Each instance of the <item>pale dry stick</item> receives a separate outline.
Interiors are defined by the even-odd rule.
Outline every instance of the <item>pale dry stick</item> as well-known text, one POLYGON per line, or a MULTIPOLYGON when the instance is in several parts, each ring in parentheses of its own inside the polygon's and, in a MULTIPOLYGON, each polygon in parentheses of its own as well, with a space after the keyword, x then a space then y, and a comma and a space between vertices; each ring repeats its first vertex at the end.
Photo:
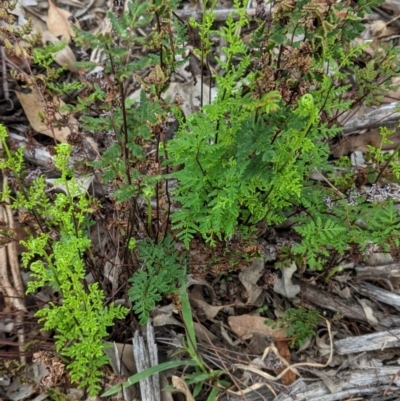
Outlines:
POLYGON ((390 382, 384 392, 383 394, 385 397, 387 393, 394 381, 396 380, 400 373, 400 371, 398 371, 392 378, 390 382))
MULTIPOLYGON (((24 297, 24 286, 21 279, 20 268, 18 260, 17 242, 18 241, 14 240, 7 245, 7 249, 8 257, 12 275, 14 286, 19 296, 23 299, 24 297)), ((7 214, 8 224, 12 232, 15 232, 15 225, 14 218, 12 214, 11 208, 7 205, 5 209, 7 214)), ((9 203, 9 199, 6 199, 6 202, 9 203)))
POLYGON ((364 398, 350 398, 346 400, 343 401, 361 401, 366 399, 364 398))
MULTIPOLYGON (((17 293, 18 299, 23 304, 24 296, 24 287, 21 278, 20 270, 20 266, 18 260, 17 243, 18 242, 14 240, 7 245, 8 260, 11 271, 14 287, 17 293)), ((18 337, 20 345, 19 347, 20 353, 20 360, 23 365, 27 364, 26 363, 26 358, 24 354, 25 334, 23 323, 24 322, 23 315, 27 310, 26 309, 24 304, 24 310, 19 309, 17 313, 16 318, 18 326, 18 337)), ((12 231, 14 230, 15 226, 14 220, 10 206, 6 206, 6 211, 8 218, 8 224, 12 231)))
MULTIPOLYGON (((23 365, 26 365, 26 358, 24 354, 25 335, 23 323, 23 314, 28 312, 24 303, 24 287, 22 282, 19 268, 17 246, 16 240, 14 240, 1 248, 0 259, 0 275, 3 279, 5 293, 10 299, 12 305, 17 311, 16 318, 19 329, 17 330, 20 354, 20 360, 23 365), (8 272, 8 266, 10 266, 13 285, 11 284, 8 272)), ((0 212, 2 220, 8 224, 11 230, 15 230, 15 225, 14 220, 10 206, 10 198, 5 198, 6 206, 1 208, 0 212)), ((5 193, 7 189, 7 184, 8 176, 3 171, 3 192, 5 193)), ((3 147, 0 141, 0 149, 4 148, 3 147)))
MULTIPOLYGON (((13 299, 17 299, 17 295, 9 280, 7 265, 8 267, 7 258, 7 252, 5 246, 0 246, 0 275, 1 283, 0 289, 4 295, 6 306, 10 302, 14 303, 13 299)), ((3 208, 0 208, 0 220, 4 221, 3 208)))
MULTIPOLYGON (((23 298, 14 287, 9 280, 8 267, 10 259, 10 253, 8 247, 16 241, 14 241, 6 246, 2 246, 0 249, 0 276, 2 283, 1 289, 5 297, 16 311, 16 322, 19 328, 17 329, 21 364, 26 365, 26 358, 24 354, 25 334, 23 324, 23 316, 24 312, 27 313, 27 310, 23 302, 23 298)), ((6 221, 7 214, 3 207, 0 210, 0 216, 3 221, 6 221)))
MULTIPOLYGON (((5 293, 6 297, 12 301, 12 305, 16 310, 26 312, 27 314, 27 310, 20 297, 17 291, 11 283, 9 276, 8 269, 8 260, 9 256, 6 245, 0 248, 0 275, 2 283, 1 287, 5 293)), ((0 220, 7 222, 7 215, 3 207, 0 210, 0 220)))
MULTIPOLYGON (((299 363, 289 366, 285 369, 277 376, 275 377, 256 368, 240 364, 233 365, 237 368, 255 373, 263 377, 268 380, 273 381, 277 381, 282 377, 289 371, 293 371, 296 375, 300 375, 299 374, 296 368, 301 366, 314 367, 325 368, 331 363, 333 355, 333 342, 331 330, 331 326, 329 321, 325 319, 329 335, 330 343, 330 353, 328 361, 324 364, 314 363, 299 363)), ((271 347, 268 347, 264 353, 266 355, 269 351, 271 347)))
POLYGON ((346 198, 344 194, 337 189, 320 171, 316 168, 314 168, 314 172, 315 171, 321 176, 322 180, 326 182, 334 191, 337 195, 338 195, 343 199, 345 199, 346 198))
MULTIPOLYGON (((243 392, 244 396, 247 393, 256 393, 261 396, 265 401, 265 397, 257 390, 267 387, 276 398, 277 396, 277 395, 275 391, 269 383, 264 382, 262 383, 256 383, 246 388, 243 392)), ((234 392, 228 389, 228 393, 235 396, 242 395, 238 393, 240 392, 234 392)))
POLYGON ((393 18, 386 23, 385 24, 386 27, 393 22, 400 18, 400 13, 399 15, 393 18))
POLYGON ((4 47, 1 46, 0 49, 0 54, 2 62, 2 67, 3 85, 4 99, 11 104, 11 110, 13 106, 13 103, 9 96, 9 91, 7 79, 6 63, 6 59, 5 54, 4 47))

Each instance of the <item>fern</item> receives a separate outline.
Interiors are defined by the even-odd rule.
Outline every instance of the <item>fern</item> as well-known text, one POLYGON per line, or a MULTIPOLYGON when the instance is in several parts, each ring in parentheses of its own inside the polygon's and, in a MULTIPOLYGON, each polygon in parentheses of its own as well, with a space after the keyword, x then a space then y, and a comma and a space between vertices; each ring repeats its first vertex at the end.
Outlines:
POLYGON ((322 269, 324 259, 329 256, 329 252, 328 247, 335 249, 342 254, 348 245, 347 236, 343 235, 346 233, 346 228, 330 219, 323 220, 321 216, 317 216, 316 221, 310 220, 305 224, 295 227, 295 229, 302 237, 301 243, 293 246, 293 252, 296 254, 302 254, 307 255, 307 261, 310 268, 315 269, 322 269))
POLYGON ((185 280, 185 268, 183 260, 179 255, 174 246, 174 242, 171 236, 167 236, 162 243, 156 244, 150 239, 146 239, 138 244, 139 258, 141 262, 141 269, 136 272, 130 280, 131 286, 128 292, 129 297, 133 304, 133 311, 137 314, 142 325, 146 324, 152 310, 159 301, 161 301, 163 295, 174 293, 185 280))
POLYGON ((108 357, 104 354, 105 344, 103 340, 107 335, 107 328, 113 325, 114 319, 123 319, 128 309, 116 305, 104 306, 104 295, 97 283, 85 286, 85 262, 82 256, 91 246, 86 230, 90 222, 87 217, 91 209, 92 200, 81 194, 75 178, 68 178, 73 171, 69 166, 71 147, 66 144, 56 145, 55 165, 62 175, 57 181, 64 189, 66 193, 56 193, 51 201, 48 197, 44 177, 40 176, 31 183, 27 182, 22 175, 22 160, 18 151, 14 156, 10 151, 6 142, 6 130, 0 125, 0 140, 7 157, 0 161, 0 169, 11 169, 22 189, 13 198, 7 190, 1 196, 10 196, 13 208, 22 208, 33 215, 40 224, 42 232, 35 237, 31 236, 25 241, 21 241, 27 251, 22 254, 23 266, 30 269, 31 274, 27 292, 31 293, 48 284, 60 293, 60 301, 56 303, 50 302, 47 308, 40 309, 35 315, 43 325, 43 330, 55 330, 55 349, 65 358, 72 381, 78 382, 79 387, 85 387, 91 395, 97 395, 101 388, 100 384, 102 374, 101 369, 108 361, 108 357))

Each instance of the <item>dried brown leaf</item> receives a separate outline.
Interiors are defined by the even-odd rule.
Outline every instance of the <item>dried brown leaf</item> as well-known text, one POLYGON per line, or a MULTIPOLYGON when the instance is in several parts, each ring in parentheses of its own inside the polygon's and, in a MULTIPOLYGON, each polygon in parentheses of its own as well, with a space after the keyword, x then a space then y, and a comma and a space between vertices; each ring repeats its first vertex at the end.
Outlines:
POLYGON ((380 39, 386 37, 398 34, 400 29, 386 26, 388 25, 388 24, 381 20, 376 20, 378 21, 373 21, 370 25, 370 32, 372 37, 380 39))
POLYGON ((205 316, 208 320, 212 320, 217 315, 220 310, 224 308, 229 305, 216 306, 208 304, 207 302, 199 299, 196 299, 190 298, 190 303, 203 311, 205 316))
POLYGON ((71 26, 71 21, 74 21, 77 27, 80 27, 78 22, 69 11, 59 8, 50 0, 48 0, 49 6, 48 14, 46 23, 49 31, 58 38, 66 39, 68 43, 74 35, 74 32, 71 26))
POLYGON ((332 155, 336 158, 343 156, 355 151, 360 151, 364 153, 369 152, 368 146, 372 146, 377 148, 382 147, 382 150, 388 150, 395 149, 400 143, 400 131, 396 131, 394 134, 387 136, 391 143, 387 143, 381 144, 382 138, 380 134, 379 129, 372 129, 367 132, 360 135, 353 135, 345 136, 335 144, 331 146, 331 151, 332 155))
MULTIPOLYGON (((284 358, 288 364, 289 366, 291 363, 291 357, 290 352, 287 341, 277 341, 276 344, 275 344, 279 352, 280 356, 284 358)), ((296 374, 292 371, 290 369, 287 373, 282 376, 281 380, 283 385, 288 386, 295 382, 296 378, 296 374)), ((286 369, 286 365, 285 367, 280 368, 279 373, 286 369)))
MULTIPOLYGON (((16 91, 17 96, 33 129, 38 132, 53 138, 53 131, 54 133, 54 137, 57 141, 66 143, 68 137, 71 133, 70 127, 59 127, 61 128, 54 127, 52 131, 49 127, 45 125, 39 115, 40 112, 45 113, 46 108, 42 97, 36 89, 31 89, 30 92, 25 93, 16 91)), ((68 114, 68 124, 72 126, 78 127, 78 121, 72 116, 68 114)), ((62 112, 57 112, 55 117, 60 118, 66 114, 62 112)), ((61 100, 59 100, 60 108, 66 104, 61 100)))
POLYGON ((264 259, 257 258, 252 260, 252 265, 249 267, 244 269, 239 275, 239 279, 245 288, 248 294, 248 298, 246 304, 254 305, 258 307, 262 305, 264 300, 264 296, 259 296, 263 293, 263 288, 257 285, 258 280, 260 279, 263 273, 264 267, 264 259))
POLYGON ((186 401, 195 401, 187 385, 184 380, 176 376, 172 376, 172 383, 177 390, 178 391, 184 394, 186 398, 186 401))
POLYGON ((384 21, 380 20, 375 20, 377 21, 373 21, 370 26, 370 30, 372 37, 380 37, 386 29, 386 24, 384 21))
POLYGON ((201 324, 197 322, 193 322, 195 331, 196 337, 198 340, 203 342, 208 343, 211 341, 214 345, 219 341, 218 337, 212 333, 205 327, 201 324))
POLYGON ((243 315, 239 316, 228 316, 228 323, 231 329, 234 333, 240 337, 242 337, 257 333, 271 336, 277 339, 282 339, 286 338, 286 334, 284 329, 279 328, 277 329, 273 329, 266 325, 264 323, 266 319, 262 317, 249 315, 243 315))
MULTIPOLYGON (((105 350, 106 354, 110 357, 111 360, 118 358, 125 366, 128 370, 131 375, 137 372, 136 366, 133 354, 133 344, 128 344, 116 343, 106 342, 110 347, 105 350), (114 347, 117 348, 118 354, 116 354, 114 347)), ((116 360, 114 365, 117 365, 116 360)))
MULTIPOLYGON (((74 65, 77 60, 71 48, 67 45, 61 50, 53 54, 55 62, 61 66, 65 66, 69 71, 78 73, 79 69, 74 65)), ((60 40, 53 34, 49 31, 45 30, 47 31, 42 32, 42 41, 44 45, 49 42, 54 44, 60 43, 60 40)))

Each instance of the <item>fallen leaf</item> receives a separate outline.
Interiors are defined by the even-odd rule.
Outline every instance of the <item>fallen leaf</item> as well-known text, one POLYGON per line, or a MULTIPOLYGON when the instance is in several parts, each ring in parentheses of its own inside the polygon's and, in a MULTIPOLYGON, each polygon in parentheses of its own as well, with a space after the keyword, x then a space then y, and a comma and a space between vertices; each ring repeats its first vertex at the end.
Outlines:
MULTIPOLYGON (((171 303, 171 304, 161 307, 157 307, 153 309, 152 314, 152 322, 154 327, 168 325, 174 325, 178 326, 183 327, 183 324, 171 315, 174 311, 175 305, 171 303)), ((209 343, 210 341, 214 344, 219 341, 218 337, 212 333, 205 327, 201 324, 197 322, 193 322, 196 338, 200 341, 209 343)))
POLYGON ((369 301, 365 299, 357 299, 360 304, 362 307, 366 317, 369 323, 374 326, 379 324, 379 322, 377 319, 374 315, 373 304, 369 301))
POLYGON ((264 297, 260 296, 264 289, 256 284, 261 277, 264 269, 264 259, 257 258, 253 260, 251 266, 242 271, 239 275, 239 279, 247 291, 248 297, 246 304, 254 305, 258 307, 262 306, 264 302, 264 297))
MULTIPOLYGON (((54 131, 54 137, 57 141, 66 143, 68 136, 72 133, 69 127, 54 128, 52 133, 49 127, 46 126, 39 116, 39 112, 45 113, 46 108, 42 97, 38 91, 34 88, 27 92, 22 92, 16 91, 17 96, 33 129, 38 132, 53 138, 53 133, 54 131)), ((73 125, 78 127, 78 121, 73 116, 69 115, 68 120, 69 125, 73 125)), ((55 117, 61 118, 61 116, 66 115, 66 113, 58 112, 55 117)), ((60 99, 60 108, 66 104, 60 99)))
POLYGON ((162 390, 160 395, 161 397, 161 401, 174 401, 174 399, 172 395, 172 391, 170 390, 166 390, 165 388, 170 385, 164 373, 161 372, 159 375, 160 379, 160 387, 164 390, 162 390))
MULTIPOLYGON (((87 192, 91 183, 92 183, 94 179, 94 175, 87 175, 83 176, 77 176, 75 180, 76 188, 75 192, 71 193, 71 196, 74 197, 79 196, 87 192)), ((67 194, 69 193, 64 185, 60 183, 56 183, 58 179, 49 178, 45 180, 46 182, 53 185, 53 188, 61 191, 67 194)), ((71 187, 70 186, 69 191, 71 191, 71 187)))
POLYGON ((190 291, 189 295, 190 303, 194 306, 200 309, 204 312, 206 319, 211 320, 217 315, 220 310, 230 305, 215 306, 210 304, 206 302, 203 296, 203 284, 195 284, 190 291))
POLYGON ((399 33, 397 28, 388 27, 386 23, 384 21, 380 20, 376 20, 371 23, 369 28, 371 34, 373 38, 381 38, 397 34, 399 33))
POLYGON ((13 381, 11 385, 7 387, 5 394, 5 398, 10 400, 21 401, 29 398, 36 393, 37 395, 37 386, 39 383, 48 373, 46 366, 39 362, 33 362, 27 366, 26 372, 27 372, 25 381, 24 378, 16 377, 13 381))
MULTIPOLYGON (((288 347, 287 341, 277 341, 275 345, 281 357, 285 359, 289 366, 291 363, 291 358, 290 351, 288 347)), ((283 385, 288 386, 295 382, 296 378, 296 374, 292 371, 290 369, 287 373, 282 376, 281 380, 283 385)), ((279 369, 279 373, 286 369, 286 366, 283 367, 279 369)))
POLYGON ((198 299, 196 299, 190 298, 190 303, 194 306, 200 309, 204 312, 206 319, 211 320, 217 315, 219 311, 227 306, 232 306, 230 305, 214 306, 209 304, 205 301, 198 299))
MULTIPOLYGON (((69 71, 78 73, 79 69, 75 66, 76 60, 77 62, 75 55, 71 49, 67 44, 63 49, 53 54, 55 62, 61 66, 65 66, 69 71)), ((45 45, 49 42, 53 44, 57 44, 61 42, 56 36, 49 31, 45 30, 41 35, 43 44, 45 45)))
POLYGON ((180 378, 176 376, 172 376, 172 383, 176 389, 178 391, 184 394, 186 398, 186 401, 195 401, 186 383, 180 378))
POLYGON ((176 306, 172 303, 161 307, 155 307, 152 312, 152 316, 153 320, 152 322, 154 327, 162 326, 167 325, 172 325, 183 326, 181 322, 176 319, 173 315, 173 313, 177 314, 176 306))
MULTIPOLYGON (((316 344, 318 348, 320 357, 321 356, 329 356, 331 351, 331 346, 329 336, 330 335, 326 332, 321 335, 318 332, 316 336, 315 335, 316 344)), ((332 336, 334 339, 337 332, 336 331, 332 331, 332 336)))
POLYGON ((274 291, 279 294, 285 297, 290 299, 295 297, 300 291, 300 286, 292 284, 292 276, 297 268, 295 263, 291 263, 290 267, 285 268, 281 269, 282 274, 282 278, 277 280, 274 285, 274 291))
POLYGON ((370 25, 370 32, 373 38, 374 37, 380 37, 382 33, 386 30, 386 24, 384 21, 380 20, 375 20, 377 21, 373 21, 370 25))
MULTIPOLYGON (((188 280, 187 287, 196 286, 203 286, 207 287, 211 301, 213 301, 215 298, 216 296, 213 287, 203 279, 196 279, 191 276, 193 275, 188 275, 188 280)), ((202 299, 204 298, 200 298, 198 299, 202 299)))
POLYGON ((191 287, 189 295, 190 298, 193 299, 204 301, 205 301, 203 294, 203 286, 201 285, 196 284, 191 287))
MULTIPOLYGON (((197 82, 195 84, 193 79, 185 83, 175 82, 171 83, 166 91, 162 94, 162 98, 171 103, 175 103, 181 109, 185 116, 190 115, 200 110, 201 104, 200 100, 201 98, 201 80, 200 75, 196 77, 197 82)), ((208 104, 210 97, 212 102, 216 97, 217 93, 215 88, 210 88, 207 83, 203 83, 203 98, 204 100, 203 104, 208 104)), ((129 96, 129 99, 140 102, 140 88, 129 96)))
POLYGON ((242 341, 237 339, 236 338, 234 342, 229 333, 228 332, 227 327, 225 329, 225 326, 223 322, 219 321, 215 321, 214 324, 215 333, 217 333, 216 340, 217 341, 213 341, 214 345, 215 345, 222 340, 224 342, 233 350, 237 349, 238 343, 239 345, 242 341))
MULTIPOLYGON (((393 257, 390 253, 382 253, 377 251, 377 247, 373 247, 375 248, 374 250, 375 252, 370 255, 366 258, 365 263, 370 266, 388 265, 392 263, 395 263, 395 259, 393 257)), ((390 137, 387 138, 390 139, 390 137)))
MULTIPOLYGON (((386 92, 385 93, 383 97, 380 101, 381 104, 386 103, 391 103, 400 100, 400 88, 396 90, 390 90, 386 92)), ((391 85, 395 86, 399 86, 400 84, 400 78, 398 77, 393 77, 391 81, 391 85)))
POLYGON ((112 365, 114 369, 115 373, 120 373, 120 370, 114 368, 116 366, 122 361, 122 362, 128 370, 131 375, 137 372, 135 361, 133 355, 133 345, 131 344, 114 343, 110 342, 106 342, 110 347, 105 349, 105 353, 109 356, 114 363, 112 365))
POLYGON ((286 334, 285 330, 281 328, 273 329, 263 323, 267 320, 263 317, 248 315, 243 315, 239 316, 228 316, 228 323, 231 329, 234 333, 240 337, 242 337, 257 333, 271 336, 277 339, 282 339, 286 338, 286 334))
POLYGON ((48 0, 49 6, 47 20, 47 27, 50 32, 58 38, 62 38, 66 39, 69 44, 71 38, 75 35, 71 25, 72 20, 76 26, 80 28, 79 22, 75 18, 69 11, 59 8, 50 0, 48 0))
POLYGON ((380 134, 379 128, 375 129, 371 129, 366 132, 359 135, 348 135, 344 137, 331 147, 331 151, 332 155, 336 158, 346 155, 354 151, 360 151, 364 153, 369 152, 368 146, 372 146, 384 150, 388 150, 395 149, 400 143, 400 131, 398 130, 393 134, 388 136, 387 138, 391 143, 382 143, 382 138, 380 134))
POLYGON ((196 337, 198 340, 206 343, 210 343, 210 341, 215 345, 219 340, 217 336, 212 333, 205 327, 201 324, 197 322, 193 322, 195 331, 196 337))

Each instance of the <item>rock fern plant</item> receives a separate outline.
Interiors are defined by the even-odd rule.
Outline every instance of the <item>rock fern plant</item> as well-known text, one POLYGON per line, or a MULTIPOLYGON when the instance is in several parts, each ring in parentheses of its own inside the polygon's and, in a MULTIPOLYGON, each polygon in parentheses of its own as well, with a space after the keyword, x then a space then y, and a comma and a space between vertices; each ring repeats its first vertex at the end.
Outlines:
MULTIPOLYGON (((118 205, 119 218, 124 224, 117 240, 123 266, 136 266, 128 293, 141 322, 146 322, 152 308, 165 293, 174 292, 184 280, 184 266, 171 237, 166 236, 169 220, 169 202, 164 220, 164 232, 160 231, 161 183, 172 178, 167 166, 176 166, 174 176, 179 183, 172 196, 179 206, 172 216, 172 227, 188 248, 195 235, 200 235, 210 244, 237 234, 246 234, 262 221, 272 225, 284 221, 289 215, 295 217, 295 229, 302 239, 288 253, 314 268, 321 268, 332 253, 342 254, 353 244, 364 252, 372 242, 382 247, 400 244, 399 213, 390 195, 380 203, 371 201, 373 194, 355 195, 356 183, 347 178, 338 185, 328 161, 328 139, 341 132, 335 121, 341 113, 360 103, 373 104, 390 84, 390 78, 396 74, 396 49, 384 48, 362 67, 356 61, 365 48, 352 42, 364 28, 360 20, 378 1, 360 0, 352 7, 343 2, 304 0, 278 0, 271 16, 260 20, 248 44, 240 38, 240 32, 249 22, 242 1, 234 0, 235 16, 230 15, 222 28, 217 30, 212 10, 205 10, 202 22, 185 23, 175 16, 176 1, 156 0, 152 3, 135 1, 129 3, 126 13, 108 12, 112 33, 94 34, 76 30, 76 42, 86 49, 97 49, 103 56, 100 63, 82 62, 84 82, 72 86, 56 85, 61 71, 52 69, 51 54, 60 48, 22 54, 30 62, 33 57, 46 71, 46 99, 65 94, 71 89, 83 90, 84 95, 67 108, 78 116, 84 133, 96 136, 107 148, 98 159, 87 164, 104 185, 111 185, 111 201, 118 205), (196 113, 185 118, 163 100, 162 95, 168 86, 171 75, 189 57, 186 47, 189 41, 188 32, 197 32, 199 41, 191 40, 192 52, 201 59, 202 68, 210 63, 213 39, 218 36, 224 41, 223 56, 216 59, 220 73, 212 76, 218 90, 216 99, 196 113), (165 137, 167 113, 175 113, 181 127, 167 144, 165 137), (134 99, 127 96, 132 75, 141 86, 140 99, 134 99), (327 175, 330 186, 308 179, 314 167, 327 175), (350 75, 358 78, 357 94, 349 99, 350 75), (156 27, 146 35, 136 34, 138 29, 147 27, 153 20, 156 27), (146 203, 147 222, 140 222, 140 203, 146 203), (132 54, 133 48, 147 49, 138 58, 132 54), (153 144, 155 156, 150 158, 146 146, 153 144), (157 211, 154 223, 151 204, 155 199, 157 211), (133 238, 140 232, 142 239, 133 238)), ((94 200, 78 191, 75 172, 69 166, 70 147, 64 144, 56 147, 55 166, 61 174, 59 183, 64 190, 49 197, 43 174, 24 183, 22 148, 12 154, 7 146, 5 129, 1 127, 0 138, 5 152, 0 168, 10 170, 15 178, 17 191, 8 190, 1 196, 12 199, 12 206, 30 212, 38 234, 26 241, 23 262, 33 274, 27 291, 35 291, 39 286, 50 285, 60 293, 60 300, 37 312, 44 328, 56 330, 56 348, 68 363, 72 378, 94 394, 100 390, 100 367, 105 363, 103 339, 114 319, 123 319, 127 309, 104 304, 104 295, 97 284, 85 285, 85 256, 91 252, 87 233, 94 200)), ((379 169, 371 172, 375 185, 385 180, 398 181, 400 168, 395 156, 385 157, 379 150, 372 154, 379 169)), ((28 31, 17 31, 13 34, 21 39, 28 31)), ((28 85, 36 79, 29 77, 25 81, 28 85)), ((166 199, 170 200, 166 183, 166 199)))
MULTIPOLYGON (((379 216, 380 205, 370 203, 368 207, 349 205, 348 200, 355 181, 346 189, 347 193, 337 201, 334 182, 325 187, 309 178, 314 168, 328 176, 333 169, 328 163, 329 151, 327 141, 340 133, 336 120, 342 113, 361 103, 373 105, 390 85, 391 80, 398 72, 395 60, 397 50, 387 46, 363 67, 357 65, 359 56, 369 57, 364 51, 365 45, 357 45, 353 41, 364 29, 361 19, 378 2, 362 0, 350 8, 347 4, 304 0, 296 2, 282 0, 275 3, 270 20, 261 21, 248 45, 239 39, 238 33, 248 22, 240 1, 235 2, 236 20, 230 15, 223 30, 213 31, 211 24, 201 26, 204 38, 211 34, 222 37, 228 45, 222 49, 225 58, 216 60, 223 73, 214 76, 219 95, 212 103, 188 118, 167 147, 171 164, 183 167, 174 175, 180 183, 173 195, 182 207, 172 215, 173 226, 178 232, 178 236, 188 247, 194 235, 199 234, 210 243, 247 231, 262 221, 270 225, 282 222, 290 215, 295 217, 295 230, 301 235, 302 241, 293 248, 294 255, 312 268, 321 268, 331 254, 342 255, 354 242, 361 250, 378 237, 371 232, 383 222, 383 216, 379 216), (358 224, 361 210, 368 210, 376 223, 373 229, 358 224), (357 82, 359 93, 351 98, 346 94, 351 87, 351 76, 364 77, 357 82), (334 214, 326 205, 326 197, 334 199, 334 214)), ((385 230, 379 237, 379 245, 393 236, 393 230, 385 230)), ((386 223, 396 220, 390 203, 383 208, 388 210, 386 223)), ((389 161, 395 170, 397 164, 394 158, 389 161)))
POLYGON ((39 234, 21 242, 27 250, 22 255, 22 264, 31 271, 27 292, 31 293, 44 286, 52 286, 59 294, 59 300, 49 303, 48 307, 39 310, 36 314, 44 330, 55 330, 56 350, 66 361, 72 381, 79 383, 79 387, 85 387, 91 395, 97 395, 101 388, 101 367, 109 361, 104 351, 106 345, 103 340, 107 335, 107 328, 113 325, 115 319, 124 319, 128 309, 111 304, 106 307, 103 291, 99 289, 98 283, 87 285, 85 279, 86 275, 84 255, 90 248, 90 241, 88 237, 89 217, 94 200, 85 195, 80 195, 81 189, 74 178, 67 178, 74 174, 68 166, 71 149, 70 145, 62 144, 56 146, 55 167, 62 174, 55 184, 61 185, 66 193, 56 193, 51 201, 47 193, 48 187, 42 175, 28 185, 22 174, 23 168, 21 150, 13 155, 10 151, 6 142, 6 129, 0 126, 0 138, 6 157, 0 160, 0 170, 9 169, 19 184, 21 189, 13 195, 11 189, 2 192, 2 202, 8 197, 12 200, 11 206, 16 209, 21 209, 36 216, 40 223, 37 227, 39 234))
POLYGON ((149 318, 150 313, 155 306, 157 302, 161 301, 163 295, 175 293, 178 289, 185 281, 185 272, 186 274, 184 259, 175 248, 173 239, 169 234, 161 243, 155 244, 153 240, 149 239, 139 242, 138 247, 139 259, 141 263, 141 267, 133 276, 130 280, 131 284, 131 288, 128 292, 129 297, 133 304, 133 310, 138 316, 142 325, 145 325, 149 318))

